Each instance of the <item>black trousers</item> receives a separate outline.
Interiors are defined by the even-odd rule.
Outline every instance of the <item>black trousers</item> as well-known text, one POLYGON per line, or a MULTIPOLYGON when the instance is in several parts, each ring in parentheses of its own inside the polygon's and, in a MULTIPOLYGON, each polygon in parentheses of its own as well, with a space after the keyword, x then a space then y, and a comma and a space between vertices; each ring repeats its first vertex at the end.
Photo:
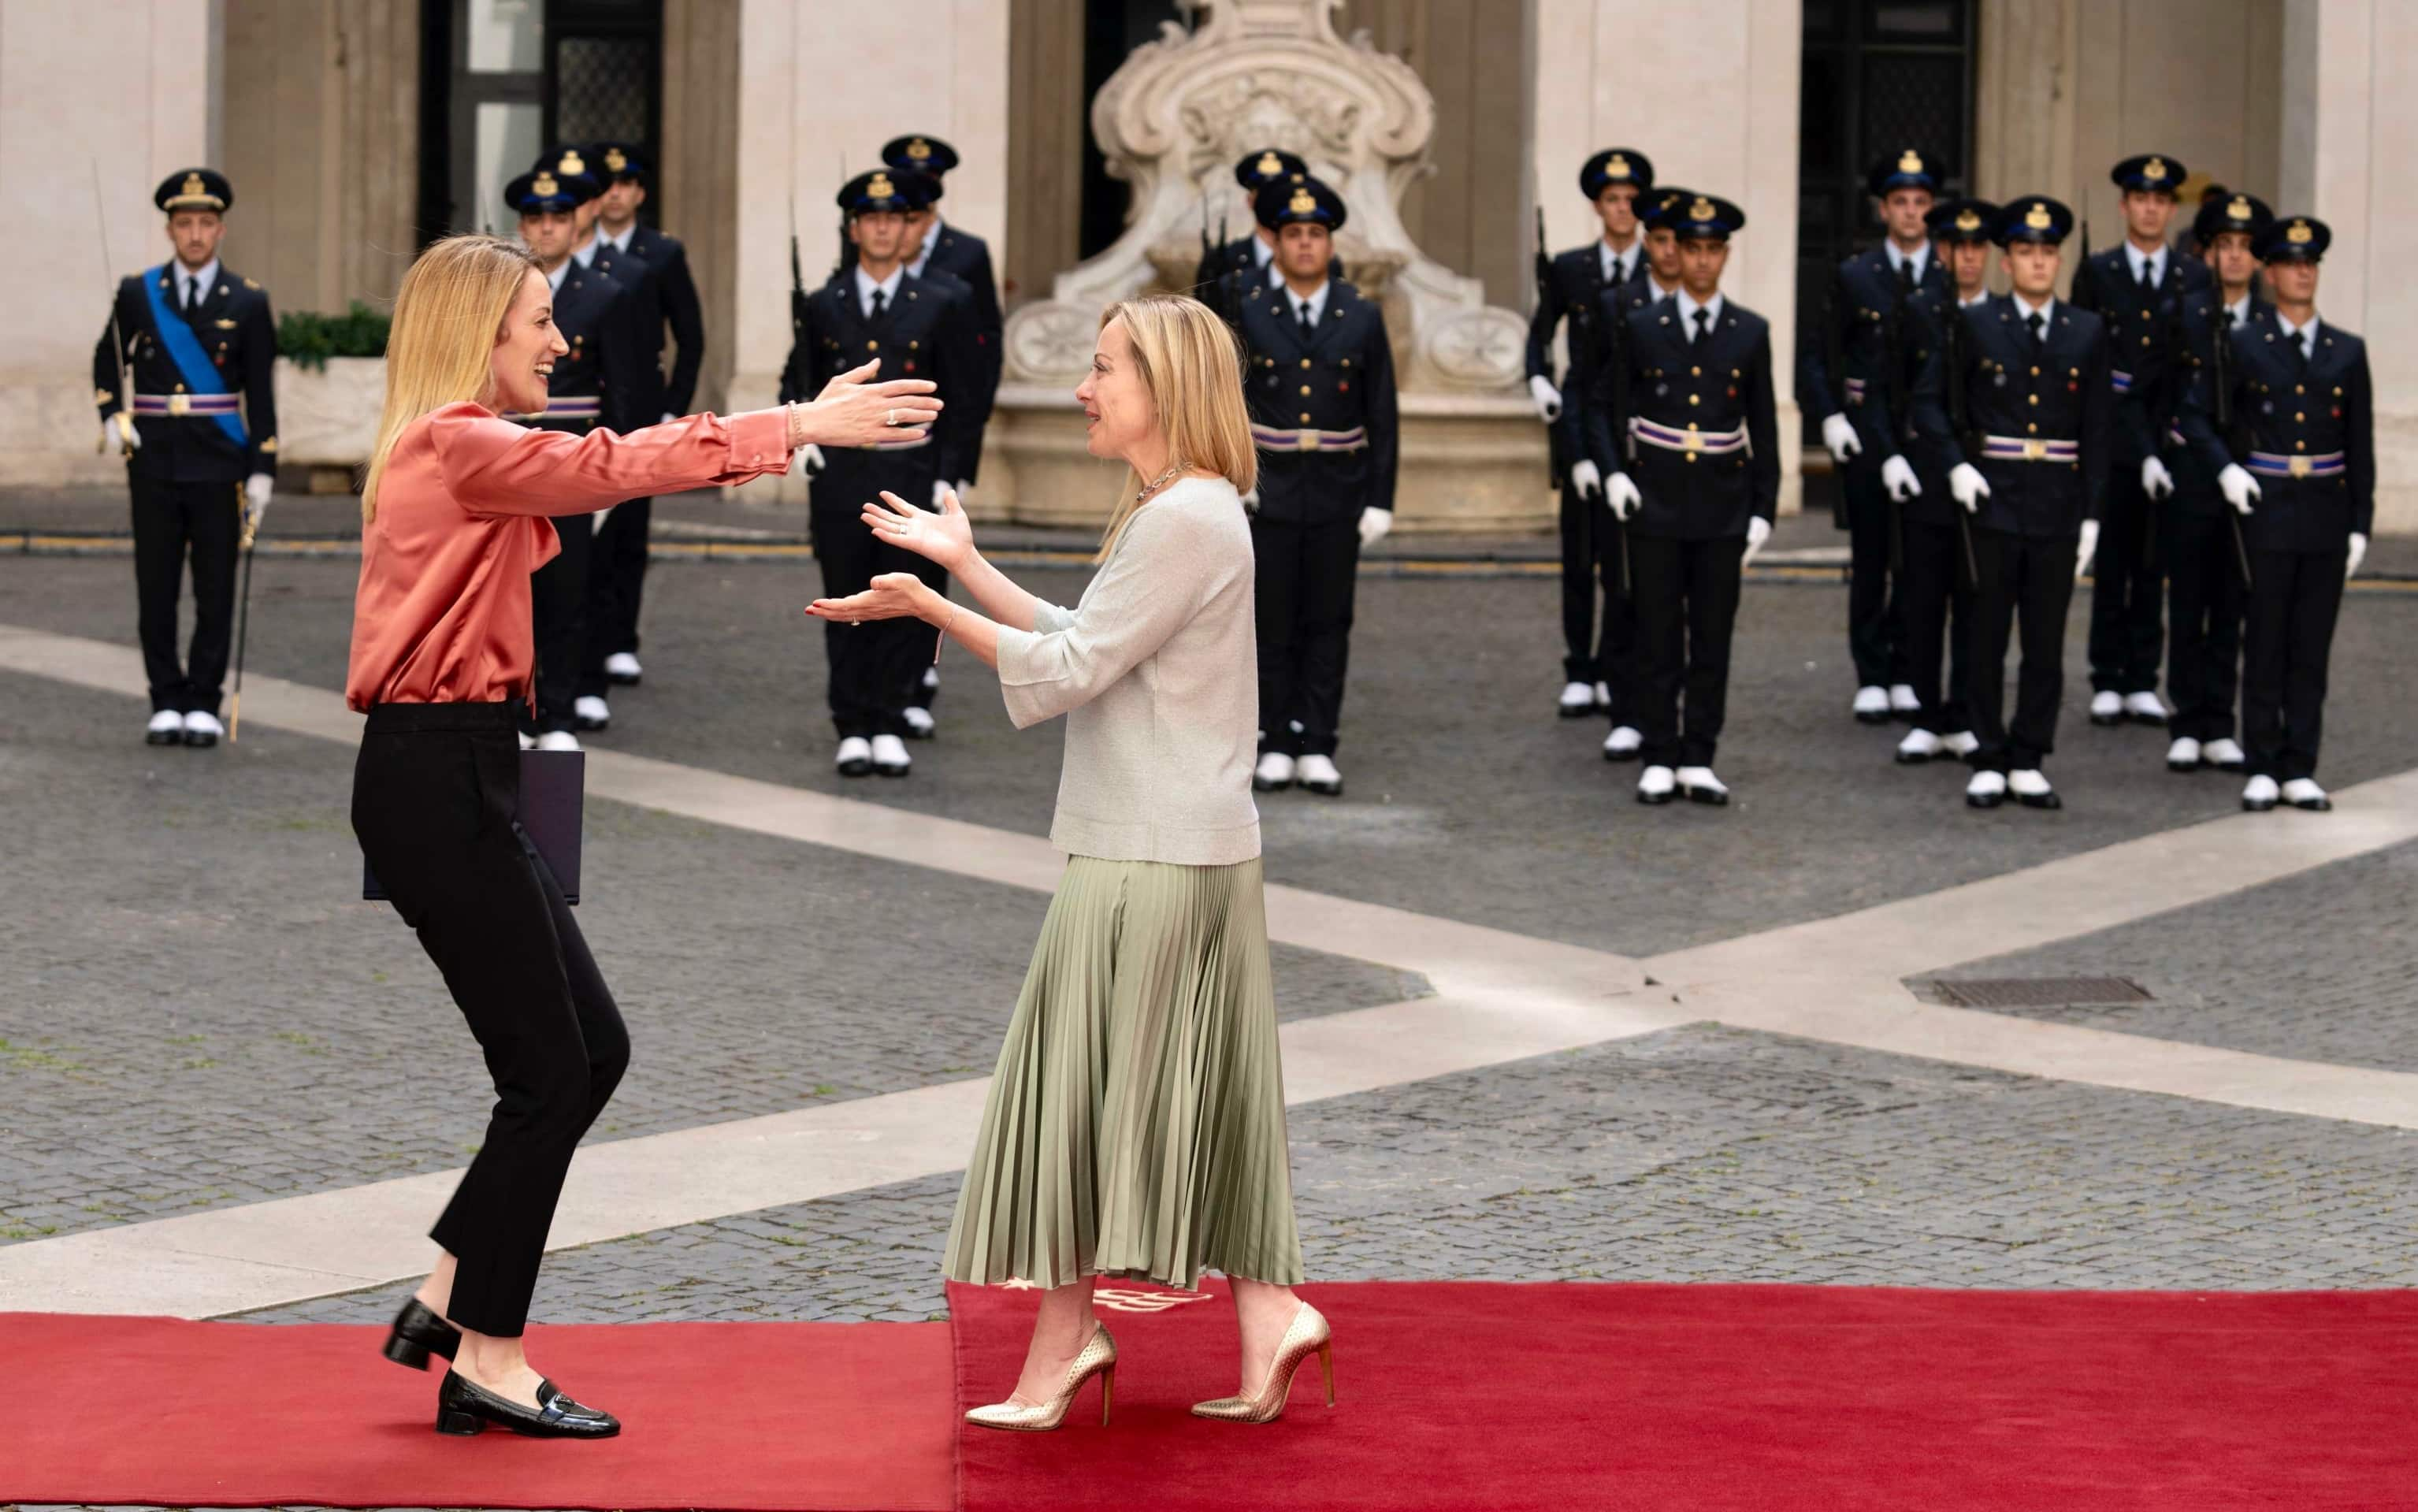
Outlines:
POLYGON ((153 711, 217 713, 229 660, 242 510, 241 485, 234 481, 174 482, 130 477, 139 634, 153 711), (176 645, 179 599, 189 554, 197 612, 188 657, 180 664, 176 645))
POLYGON ((2152 692, 2157 686, 2164 639, 2164 603, 2159 534, 2171 507, 2149 498, 2140 486, 2138 460, 2120 451, 2107 484, 2093 570, 2089 650, 2093 692, 2152 692))
POLYGON ((1976 769, 2002 771, 2036 769, 2052 751, 2061 695, 2064 629, 2073 593, 2077 537, 2033 538, 1976 527, 1972 532, 1979 576, 1967 641, 1969 713, 1978 746, 1969 760, 1976 769), (2011 634, 2019 617, 2021 660, 2014 718, 2010 725, 2004 709, 2005 660, 2011 634))
MULTIPOLYGON (((1597 604, 1599 570, 1616 549, 1609 539, 1614 525, 1609 511, 1600 498, 1582 498, 1575 484, 1564 483, 1558 499, 1561 556, 1561 615, 1566 646, 1565 680, 1590 683, 1604 680, 1598 631, 1597 604)), ((1607 634, 1611 628, 1608 617, 1603 625, 1607 634)))
POLYGON ((1338 519, 1310 524, 1255 516, 1251 527, 1256 563, 1255 597, 1262 751, 1332 756, 1337 749, 1354 612, 1360 542, 1356 512, 1338 519))
POLYGON ((2249 772, 2283 782, 2314 776, 2319 762, 2331 644, 2346 586, 2347 546, 2325 552, 2251 551, 2253 584, 2248 597, 2242 695, 2243 740, 2249 772))
MULTIPOLYGON (((936 632, 918 619, 905 618, 854 624, 825 621, 829 706, 836 733, 842 739, 907 734, 903 710, 915 695, 923 671, 930 665, 936 632)), ((920 503, 918 493, 890 479, 863 493, 827 473, 816 481, 810 514, 813 548, 822 572, 824 597, 844 597, 864 591, 877 575, 909 571, 940 587, 946 577, 926 558, 880 541, 861 518, 863 506, 883 487, 920 503)), ((929 480, 925 480, 921 498, 929 498, 929 480)))
POLYGON ((1972 727, 1967 695, 1969 653, 1967 639, 1974 611, 1973 587, 1959 527, 1909 519, 1903 522, 1903 572, 1898 581, 1906 680, 1913 688, 1921 707, 1914 724, 1936 734, 1964 733, 1972 727), (1942 678, 1943 646, 1948 665, 1946 680, 1942 678))
POLYGON ((1640 728, 1640 653, 1634 593, 1624 592, 1624 584, 1634 582, 1634 557, 1630 553, 1626 532, 1612 519, 1608 506, 1603 506, 1599 523, 1599 557, 1604 589, 1601 634, 1599 648, 1597 680, 1607 684, 1609 725, 1640 728))
POLYGON ((639 644, 637 625, 646 570, 652 498, 640 496, 619 503, 595 530, 588 580, 584 664, 578 692, 581 695, 604 695, 608 683, 604 668, 604 659, 612 654, 636 651, 639 644))
POLYGON ((1640 653, 1636 690, 1643 761, 1649 766, 1711 766, 1724 721, 1733 630, 1739 602, 1743 537, 1688 540, 1643 536, 1632 531, 1628 538, 1640 653))
POLYGON ((2235 738, 2238 672, 2246 594, 2233 516, 2227 514, 2170 513, 2165 529, 2169 631, 2167 689, 2174 707, 2168 726, 2172 736, 2206 741, 2235 738))
POLYGON ((575 699, 584 692, 583 676, 588 654, 589 584, 595 532, 590 516, 557 516, 553 522, 561 542, 561 552, 531 575, 531 604, 536 667, 534 713, 523 722, 536 732, 574 730, 575 699))
POLYGON ((574 1152, 626 1071, 631 1050, 622 1019, 555 880, 520 826, 515 704, 380 705, 371 710, 358 757, 350 817, 365 858, 441 974, 483 1055, 497 1098, 481 1147, 430 1236, 458 1261, 447 1314, 463 1327, 499 1337, 522 1335, 556 1204, 574 1152))
POLYGON ((1850 540, 1849 648, 1859 686, 1887 686, 1909 680, 1901 600, 1903 588, 1890 571, 1893 507, 1881 481, 1876 449, 1871 446, 1847 465, 1841 481, 1847 506, 1850 540))

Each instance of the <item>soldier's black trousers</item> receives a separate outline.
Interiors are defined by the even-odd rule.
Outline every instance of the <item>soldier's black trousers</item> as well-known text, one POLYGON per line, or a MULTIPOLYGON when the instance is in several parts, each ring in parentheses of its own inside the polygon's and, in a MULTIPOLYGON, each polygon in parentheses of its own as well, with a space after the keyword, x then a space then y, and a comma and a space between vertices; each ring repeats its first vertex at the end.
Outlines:
POLYGON ((1891 505, 1879 476, 1880 460, 1868 444, 1865 451, 1846 465, 1841 481, 1846 501, 1850 538, 1849 649, 1859 686, 1887 686, 1909 680, 1902 602, 1903 587, 1890 572, 1891 505))
MULTIPOLYGON (((1566 648, 1565 680, 1590 683, 1603 680, 1601 648, 1598 638, 1597 603, 1600 567, 1609 562, 1617 571, 1615 548, 1609 538, 1614 525, 1608 509, 1599 497, 1582 498, 1575 485, 1565 482, 1560 491, 1558 504, 1561 556, 1561 611, 1566 648)), ((1612 626, 1609 615, 1602 624, 1608 635, 1612 626)))
POLYGON ((1255 603, 1260 698, 1261 750, 1333 756, 1337 749, 1354 610, 1360 542, 1354 515, 1322 523, 1273 522, 1255 515, 1251 527, 1256 563, 1255 603))
POLYGON ((1743 537, 1687 540, 1641 536, 1631 531, 1629 542, 1639 647, 1636 704, 1644 763, 1674 767, 1712 765, 1724 720, 1733 630, 1740 595, 1743 537))
POLYGON ((232 481, 170 482, 130 477, 139 630, 152 710, 217 713, 229 658, 242 511, 240 484, 232 481), (178 602, 189 555, 197 610, 189 654, 181 664, 177 655, 178 602))
POLYGON ((1908 520, 1904 522, 1904 571, 1898 582, 1906 677, 1921 706, 1914 721, 1918 727, 1941 735, 1969 731, 1971 725, 1967 693, 1969 652, 1966 639, 1974 612, 1973 590, 1958 527, 1908 520), (1948 664, 1946 681, 1942 678, 1943 645, 1948 664))
POLYGON ((2242 697, 2242 728, 2248 772, 2283 782, 2314 776, 2319 760, 2331 645, 2345 588, 2346 547, 2326 553, 2251 551, 2253 584, 2248 597, 2242 697))
POLYGON ((518 824, 517 704, 377 705, 369 714, 357 762, 350 817, 366 860, 436 965, 482 1052, 497 1097, 480 1149, 430 1236, 458 1261, 447 1316, 463 1327, 499 1337, 522 1335, 556 1204, 574 1152, 624 1075, 631 1051, 623 1021, 553 877, 518 824))
POLYGON ((1972 531, 1979 579, 1967 638, 1967 699, 1977 748, 1969 760, 1976 769, 2002 771, 2036 769, 2052 751, 2062 692, 2062 660, 2065 626, 2074 587, 2076 537, 2038 538, 2020 536, 1977 527, 1972 531), (2016 619, 2020 619, 2020 663, 2014 719, 2008 724, 2004 704, 2005 657, 2016 619))
POLYGON ((588 583, 585 656, 578 693, 602 696, 608 686, 603 664, 608 655, 637 650, 639 643, 637 625, 646 569, 652 499, 641 496, 617 504, 595 532, 588 583))
POLYGON ((585 690, 582 680, 588 650, 589 585, 595 531, 590 516, 558 516, 553 521, 562 545, 559 555, 531 574, 531 600, 536 671, 534 713, 524 717, 524 725, 538 733, 574 729, 574 701, 585 690))
POLYGON ((1608 712, 1611 726, 1639 727, 1639 644, 1635 598, 1623 592, 1624 570, 1633 578, 1634 558, 1630 555, 1626 538, 1611 516, 1609 507, 1599 504, 1599 556, 1604 593, 1602 627, 1599 649, 1597 680, 1604 683, 1610 695, 1608 712))
MULTIPOLYGON (((840 739, 907 734, 904 712, 924 669, 930 665, 936 634, 934 628, 911 617, 851 625, 824 621, 829 680, 828 698, 834 728, 840 739)), ((919 504, 929 502, 930 477, 901 478, 891 468, 877 477, 834 467, 813 482, 810 516, 813 546, 822 573, 824 597, 844 597, 864 591, 878 574, 913 572, 937 588, 945 586, 945 573, 925 558, 880 541, 862 520, 862 507, 885 488, 919 504)))
POLYGON ((2139 485, 2139 461, 2120 451, 2107 486, 2092 574, 2089 654, 2093 692, 2135 693, 2155 691, 2164 646, 2164 597, 2158 536, 2172 512, 2170 505, 2150 499, 2139 485))
POLYGON ((2235 526, 2230 515, 2174 513, 2165 521, 2169 632, 2167 690, 2173 706, 2168 726, 2171 736, 2206 741, 2235 738, 2238 672, 2246 591, 2236 545, 2235 526))

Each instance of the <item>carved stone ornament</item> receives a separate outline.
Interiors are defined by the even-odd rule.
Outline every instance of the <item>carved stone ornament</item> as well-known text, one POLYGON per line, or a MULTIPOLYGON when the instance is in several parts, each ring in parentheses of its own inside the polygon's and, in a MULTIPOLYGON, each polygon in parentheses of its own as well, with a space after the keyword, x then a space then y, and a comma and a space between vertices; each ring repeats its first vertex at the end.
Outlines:
POLYGON ((1514 393, 1522 379, 1525 321, 1513 312, 1487 308, 1480 281, 1455 273, 1423 254, 1401 224, 1398 206, 1411 185, 1431 170, 1426 154, 1436 125, 1433 98, 1407 63, 1375 51, 1364 32, 1346 42, 1334 30, 1333 13, 1341 0, 1220 0, 1195 32, 1167 23, 1159 38, 1136 49, 1093 99, 1090 121, 1110 174, 1132 186, 1125 229, 1114 245, 1054 279, 1050 298, 1024 305, 1007 324, 1006 355, 1012 381, 1050 385, 1079 381, 1088 363, 1100 309, 1120 298, 1188 284, 1203 234, 1245 237, 1255 225, 1247 200, 1232 180, 1232 164, 1247 151, 1271 145, 1296 153, 1345 199, 1350 219, 1337 244, 1356 287, 1384 304, 1405 389, 1514 393))

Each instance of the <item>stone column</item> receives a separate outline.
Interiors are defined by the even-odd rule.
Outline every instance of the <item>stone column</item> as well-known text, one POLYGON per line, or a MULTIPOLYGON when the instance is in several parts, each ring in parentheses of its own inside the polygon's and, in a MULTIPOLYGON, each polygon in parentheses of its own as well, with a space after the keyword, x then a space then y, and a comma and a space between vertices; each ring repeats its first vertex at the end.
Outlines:
POLYGON ((2396 174, 2411 143, 2418 142, 2418 9, 2394 0, 2286 0, 2282 71, 2284 120, 2279 213, 2305 210, 2327 221, 2333 232, 2317 298, 2320 316, 2365 337, 2375 389, 2379 473, 2376 526, 2379 531, 2418 531, 2418 294, 2391 272, 2391 260, 2418 240, 2418 205, 2396 174))
POLYGON ((1535 75, 1537 191, 1555 249, 1577 245, 1599 234, 1593 212, 1577 189, 1578 170, 1592 152, 1606 145, 1633 145, 1652 157, 1658 178, 1730 199, 1746 210, 1749 226, 1734 242, 1724 290, 1771 322, 1775 387, 1780 405, 1783 511, 1798 508, 1799 422, 1794 402, 1795 303, 1802 16, 1800 0, 1716 0, 1676 8, 1654 0, 1538 0, 1535 75))
POLYGON ((90 375, 91 355, 115 280, 170 256, 151 192, 169 171, 214 160, 218 152, 218 92, 222 19, 218 0, 0 0, 0 224, 39 231, 0 237, 0 283, 27 295, 13 309, 8 355, 0 360, 0 483, 44 485, 122 481, 123 463, 93 452, 98 431, 90 375), (110 242, 102 248, 94 200, 96 161, 110 242))

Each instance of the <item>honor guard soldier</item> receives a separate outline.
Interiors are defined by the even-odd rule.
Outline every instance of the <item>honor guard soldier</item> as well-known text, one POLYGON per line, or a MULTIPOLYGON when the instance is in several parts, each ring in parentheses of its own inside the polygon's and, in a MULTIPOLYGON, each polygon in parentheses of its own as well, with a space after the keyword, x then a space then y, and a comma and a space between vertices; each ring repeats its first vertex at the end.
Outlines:
MULTIPOLYGON (((880 541, 859 519, 864 506, 886 490, 920 506, 936 505, 951 481, 966 475, 972 436, 958 417, 957 396, 980 391, 986 368, 974 341, 971 294, 964 285, 935 271, 919 280, 907 270, 911 214, 927 189, 917 175, 882 168, 850 178, 836 197, 856 258, 805 302, 783 377, 782 399, 811 399, 833 378, 877 360, 882 376, 932 380, 950 407, 922 441, 813 452, 810 456, 810 536, 828 598, 863 592, 882 573, 936 571, 924 558, 880 541)), ((825 624, 830 708, 838 741, 834 765, 841 776, 909 774, 907 710, 933 644, 917 620, 900 619, 825 624)))
MULTIPOLYGON (((977 481, 984 438, 1003 369, 1003 320, 987 244, 979 237, 946 223, 935 206, 942 195, 944 176, 957 167, 958 156, 949 145, 934 136, 911 135, 894 139, 882 148, 883 161, 929 191, 910 215, 910 237, 915 248, 907 265, 910 275, 927 282, 935 271, 958 281, 968 290, 973 341, 980 362, 977 381, 967 385, 950 402, 964 411, 955 421, 971 439, 960 451, 966 471, 955 479, 960 493, 969 496, 977 481)), ((926 666, 905 711, 910 738, 930 739, 936 730, 930 708, 939 687, 937 666, 926 666)), ((945 575, 924 564, 926 578, 944 586, 945 575)))
POLYGON ((2239 518, 2226 503, 2203 454, 2189 445, 2180 413, 2191 391, 2230 374, 2229 348, 2219 350, 2229 331, 2261 318, 2272 307, 2257 297, 2257 262, 2251 244, 2274 218, 2267 206, 2253 195, 2234 193, 2202 205, 2189 237, 2214 276, 2211 284, 2183 298, 2179 331, 2181 372, 2166 390, 2167 408, 2158 417, 2162 452, 2174 481, 2165 552, 2168 599, 2167 689, 2172 702, 2166 766, 2176 772, 2246 770, 2246 754, 2235 736, 2238 675, 2249 560, 2239 518))
MULTIPOLYGON (((579 435, 620 420, 624 395, 647 392, 646 364, 632 325, 622 285, 597 267, 584 267, 572 253, 579 238, 582 207, 592 204, 602 190, 587 174, 567 176, 544 167, 513 180, 505 189, 505 204, 518 214, 519 237, 531 250, 552 290, 554 325, 571 351, 556 359, 543 412, 507 414, 504 418, 545 429, 579 435)), ((525 720, 524 743, 546 750, 578 750, 576 703, 587 668, 588 585, 594 531, 587 516, 556 520, 560 551, 531 575, 532 618, 537 663, 534 713, 525 720)))
POLYGON ((154 192, 174 253, 169 261, 120 282, 94 354, 93 371, 103 451, 116 447, 127 458, 138 595, 138 628, 151 702, 147 743, 212 747, 225 732, 218 714, 229 655, 239 546, 248 522, 256 526, 271 496, 278 445, 272 374, 277 351, 275 326, 266 290, 221 265, 217 252, 233 192, 227 178, 205 167, 172 173, 154 192), (177 655, 178 602, 189 553, 196 608, 191 642, 182 664, 177 655))
MULTIPOLYGON (((1966 543, 1971 526, 1952 498, 1930 449, 1909 442, 1902 453, 1913 465, 1918 487, 1899 503, 1902 551, 1898 582, 1902 658, 1917 708, 1893 756, 1900 765, 1968 757, 1979 744, 1970 725, 1966 643, 1973 612, 1971 565, 1966 543)), ((1905 300, 1901 392, 1910 395, 1925 364, 1962 330, 1951 318, 1988 298, 1987 273, 1999 210, 1988 202, 1967 198, 1936 204, 1927 219, 1931 245, 1948 278, 1945 288, 1920 287, 1905 300)))
POLYGON ((1730 794, 1712 769, 1724 717, 1731 642, 1744 564, 1769 536, 1780 485, 1769 327, 1763 316, 1727 300, 1719 288, 1731 237, 1746 221, 1731 202, 1700 194, 1660 211, 1660 223, 1676 237, 1682 287, 1676 294, 1630 313, 1621 341, 1627 359, 1596 363, 1585 414, 1591 458, 1604 476, 1606 498, 1625 530, 1639 647, 1638 704, 1645 766, 1636 792, 1641 803, 1664 804, 1678 791, 1698 803, 1725 804, 1730 794))
MULTIPOLYGON (((634 311, 648 392, 630 397, 631 424, 642 425, 684 416, 692 407, 706 341, 700 299, 682 243, 639 219, 649 196, 650 169, 638 145, 623 142, 598 142, 587 148, 586 164, 603 185, 594 229, 595 252, 604 271, 620 280, 619 267, 634 258, 648 270, 634 311), (666 332, 673 347, 668 375, 664 361, 666 332)), ((642 679, 638 628, 650 527, 651 499, 641 497, 617 505, 596 528, 589 640, 591 660, 601 653, 601 666, 590 670, 613 685, 635 685, 642 679)))
POLYGON ((2098 317, 2055 298, 2062 244, 2074 226, 2073 213, 2058 200, 2028 194, 2002 208, 1995 233, 2014 291, 1956 312, 1963 324, 1927 364, 1913 405, 1917 430, 1956 503, 1968 514, 1976 587, 1967 648, 1967 697, 1977 743, 1966 797, 1974 808, 1997 808, 2011 791, 2028 808, 2058 809, 2062 802, 2041 769, 2053 749, 2062 682, 2063 639, 2071 597, 2098 543, 2098 508, 2107 481, 2113 410, 2105 331, 2098 317), (2014 718, 2007 722, 2003 690, 2006 649, 2016 617, 2021 615, 2021 664, 2014 718))
POLYGON ((2370 372, 2363 338, 2320 321, 2315 307, 2319 263, 2332 237, 2326 224, 2309 216, 2275 219, 2254 241, 2274 304, 2229 332, 2227 383, 2200 385, 2184 412, 2193 445, 2216 476, 2221 494, 2242 517, 2250 577, 2242 695, 2243 740, 2251 776, 2242 797, 2244 809, 2261 812, 2282 802, 2314 812, 2331 808, 2330 797, 2316 781, 2331 644, 2346 581, 2362 564, 2372 525, 2376 470, 2370 372))
POLYGON ((1866 189, 1878 205, 1887 234, 1882 245, 1844 259, 1836 268, 1819 339, 1809 345, 1802 372, 1805 414, 1821 416, 1822 438, 1843 474, 1844 525, 1850 534, 1849 649, 1859 682, 1851 709, 1858 721, 1876 724, 1920 711, 1902 639, 1902 586, 1894 579, 1903 554, 1898 507, 1918 485, 1911 466, 1903 455, 1907 394, 1903 384, 1903 301, 1918 289, 1945 290, 1946 277, 1929 243, 1926 219, 1940 186, 1935 160, 1917 147, 1905 147, 1884 158, 1867 173, 1866 189))
POLYGON ((1398 413, 1393 359, 1381 309, 1330 274, 1333 234, 1346 222, 1346 206, 1331 188, 1314 179, 1275 181, 1260 191, 1255 218, 1275 238, 1279 284, 1249 292, 1241 301, 1240 332, 1246 354, 1246 390, 1262 464, 1253 512, 1261 733, 1254 788, 1273 792, 1295 784, 1324 795, 1340 794, 1343 779, 1335 763, 1360 551, 1391 528, 1398 455, 1398 413))
MULTIPOLYGON (((1233 278, 1240 295, 1249 295, 1283 282, 1275 262, 1276 237, 1265 227, 1255 223, 1251 234, 1213 245, 1205 218, 1202 232, 1204 252, 1195 273, 1195 296, 1217 307, 1208 297, 1225 279, 1233 278)), ((1307 162, 1296 155, 1272 146, 1245 154, 1234 166, 1234 181, 1250 198, 1255 217, 1259 193, 1272 183, 1305 183, 1310 176, 1307 162)), ((1339 282, 1346 275, 1340 257, 1331 258, 1326 276, 1339 282)))
MULTIPOLYGON (((1665 185, 1641 195, 1639 270, 1623 283, 1599 290, 1588 342, 1572 348, 1570 367, 1564 391, 1572 412, 1569 420, 1575 449, 1570 466, 1573 485, 1602 500, 1601 471, 1591 456, 1584 408, 1593 401, 1595 365, 1620 359, 1626 349, 1627 317, 1678 291, 1678 241, 1666 217, 1672 208, 1692 203, 1694 191, 1665 185)), ((1598 664, 1609 732, 1601 749, 1604 760, 1616 763, 1638 759, 1643 750, 1638 679, 1639 658, 1633 583, 1625 527, 1601 506, 1595 519, 1597 555, 1607 588, 1598 664)))
MULTIPOLYGON (((1644 283, 1645 275, 1639 216, 1639 198, 1654 185, 1651 160, 1634 148, 1611 148, 1596 153, 1581 168, 1579 185, 1601 223, 1601 236, 1580 247, 1543 260, 1541 210, 1537 307, 1530 325, 1525 359, 1529 388, 1540 419, 1548 428, 1552 481, 1559 495, 1565 685, 1558 699, 1558 716, 1570 719, 1608 710, 1612 699, 1596 622, 1599 568, 1610 521, 1595 521, 1602 507, 1599 477, 1584 488, 1572 477, 1572 467, 1584 457, 1584 440, 1576 405, 1565 405, 1574 374, 1582 374, 1602 291, 1644 283), (1566 369, 1558 384, 1553 364, 1553 343, 1566 317, 1569 323, 1566 369)), ((1617 608, 1606 608, 1605 635, 1610 637, 1617 608)), ((1584 399, 1584 375, 1571 398, 1584 399)))
POLYGON ((2075 267, 2071 295, 2073 306, 2098 313, 2106 326, 2111 381, 2117 390, 2116 433, 2091 605, 2089 650, 2094 693, 2089 710, 2093 725, 2165 724, 2168 712, 2156 692, 2162 648, 2164 602, 2158 525, 2175 483, 2165 464, 2156 418, 2172 407, 2171 388, 2180 381, 2174 330, 2184 298, 2203 292, 2210 281, 2205 264, 2175 254, 2165 238, 2186 170, 2181 161, 2165 154, 2143 154, 2118 162, 2109 176, 2120 191, 2127 237, 2121 245, 2088 258, 2075 267))

